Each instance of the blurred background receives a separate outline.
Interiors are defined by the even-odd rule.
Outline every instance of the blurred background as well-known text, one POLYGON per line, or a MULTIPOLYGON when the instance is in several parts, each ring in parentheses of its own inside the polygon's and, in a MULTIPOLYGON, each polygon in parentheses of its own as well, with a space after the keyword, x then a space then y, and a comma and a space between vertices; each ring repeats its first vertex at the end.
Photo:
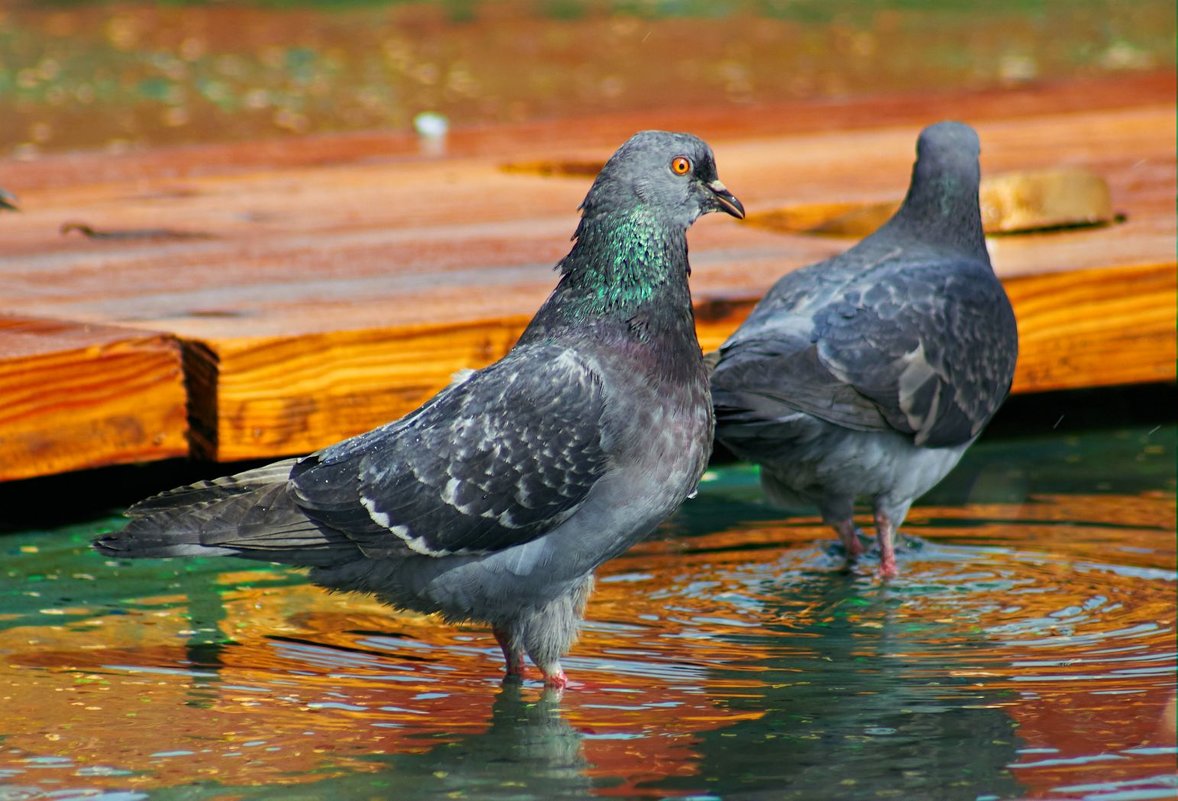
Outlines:
POLYGON ((843 98, 882 93, 941 93, 1175 66, 1175 4, 1170 0, 819 0, 257 0, 253 2, 97 2, 90 0, 6 0, 0 11, 0 157, 32 158, 39 153, 79 148, 122 150, 153 145, 249 139, 368 129, 411 130, 416 116, 429 111, 460 127, 658 108, 693 107, 754 113, 758 105, 805 98, 843 98))

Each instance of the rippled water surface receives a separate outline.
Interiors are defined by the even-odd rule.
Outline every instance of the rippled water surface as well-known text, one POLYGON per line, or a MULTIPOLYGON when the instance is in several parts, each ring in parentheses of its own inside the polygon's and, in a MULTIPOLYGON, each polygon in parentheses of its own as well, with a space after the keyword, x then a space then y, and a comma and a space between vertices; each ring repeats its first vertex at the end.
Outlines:
POLYGON ((390 612, 365 599, 330 595, 308 585, 300 572, 225 560, 118 562, 90 553, 87 541, 118 518, 0 537, 4 557, 0 601, 0 799, 541 799, 582 797, 732 799, 1088 799, 1127 801, 1175 797, 1175 426, 980 443, 952 477, 911 513, 899 579, 881 587, 869 573, 841 574, 826 531, 813 517, 789 516, 761 504, 754 470, 736 465, 710 475, 699 496, 650 540, 603 568, 584 635, 565 665, 577 686, 557 697, 530 680, 521 687, 500 686, 501 656, 488 631, 390 612))

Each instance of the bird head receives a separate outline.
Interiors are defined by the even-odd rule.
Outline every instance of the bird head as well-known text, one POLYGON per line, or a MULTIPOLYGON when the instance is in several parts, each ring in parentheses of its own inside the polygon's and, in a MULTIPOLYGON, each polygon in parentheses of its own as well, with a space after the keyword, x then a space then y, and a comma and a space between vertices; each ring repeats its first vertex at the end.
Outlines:
POLYGON ((715 211, 722 211, 739 219, 745 216, 742 204, 718 178, 713 153, 705 142, 690 134, 650 130, 636 133, 614 153, 601 170, 581 206, 582 214, 586 219, 614 213, 628 213, 638 208, 645 208, 668 224, 688 228, 699 216, 715 211))
POLYGON ((969 126, 958 122, 944 121, 924 128, 917 141, 917 157, 906 203, 924 209, 920 216, 935 217, 934 210, 951 221, 977 214, 980 144, 976 132, 969 126))
POLYGON ((978 171, 978 160, 980 153, 980 142, 974 129, 965 124, 952 121, 943 121, 925 128, 920 134, 917 144, 917 167, 931 174, 942 175, 947 173, 953 175, 962 175, 968 178, 976 178, 978 171))

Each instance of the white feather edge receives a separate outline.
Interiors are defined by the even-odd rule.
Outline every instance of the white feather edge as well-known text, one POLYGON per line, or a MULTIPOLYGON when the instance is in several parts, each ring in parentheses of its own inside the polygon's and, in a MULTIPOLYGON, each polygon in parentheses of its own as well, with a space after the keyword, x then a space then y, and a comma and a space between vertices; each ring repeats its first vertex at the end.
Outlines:
POLYGON ((441 557, 453 555, 458 552, 443 550, 430 549, 426 544, 423 536, 414 537, 410 536, 410 530, 408 526, 402 525, 394 525, 386 513, 378 511, 375 507, 375 502, 371 498, 362 496, 360 499, 361 503, 375 523, 386 529, 406 543, 411 550, 420 554, 433 557, 441 557))

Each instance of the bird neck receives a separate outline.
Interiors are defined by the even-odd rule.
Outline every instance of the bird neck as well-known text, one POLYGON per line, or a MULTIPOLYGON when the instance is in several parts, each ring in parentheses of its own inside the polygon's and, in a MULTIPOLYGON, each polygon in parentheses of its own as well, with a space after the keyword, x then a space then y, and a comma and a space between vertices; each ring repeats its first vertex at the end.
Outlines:
POLYGON ((911 230, 929 245, 963 248, 976 253, 986 254, 979 204, 979 173, 976 165, 934 164, 921 158, 914 167, 911 185, 899 213, 888 223, 889 227, 911 230))
POLYGON ((642 209, 583 217, 575 235, 574 247, 558 266, 563 274, 557 287, 533 320, 524 336, 543 336, 564 328, 624 327, 638 339, 690 334, 694 340, 694 324, 687 281, 689 270, 685 229, 661 222, 642 209))

